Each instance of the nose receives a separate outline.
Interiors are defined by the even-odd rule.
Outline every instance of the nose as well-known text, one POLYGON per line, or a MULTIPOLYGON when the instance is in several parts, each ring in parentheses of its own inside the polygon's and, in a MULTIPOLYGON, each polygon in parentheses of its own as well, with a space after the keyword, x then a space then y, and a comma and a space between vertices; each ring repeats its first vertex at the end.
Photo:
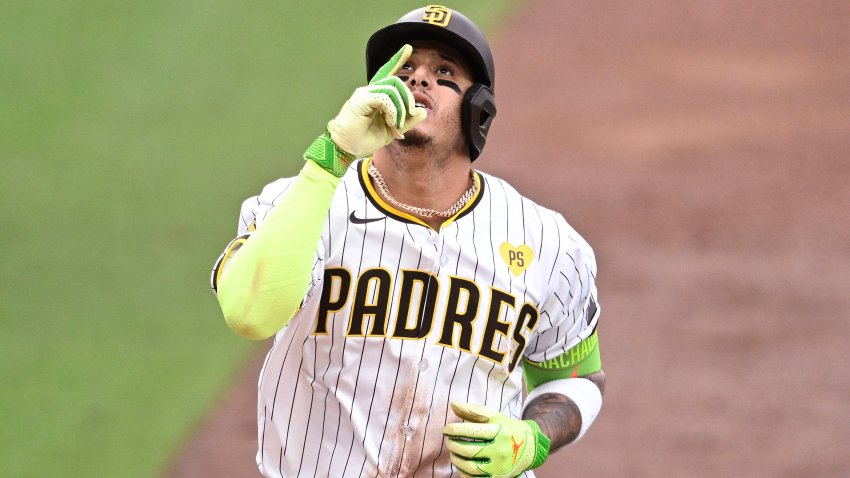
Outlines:
POLYGON ((430 77, 428 70, 423 64, 413 70, 408 80, 411 87, 419 86, 423 88, 427 88, 434 82, 430 77))

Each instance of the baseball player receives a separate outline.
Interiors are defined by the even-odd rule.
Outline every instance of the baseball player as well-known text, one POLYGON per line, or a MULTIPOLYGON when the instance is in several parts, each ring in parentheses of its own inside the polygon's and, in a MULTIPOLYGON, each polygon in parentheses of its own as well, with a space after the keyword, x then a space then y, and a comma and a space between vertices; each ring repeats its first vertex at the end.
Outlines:
POLYGON ((274 181, 242 205, 238 234, 213 267, 212 284, 227 323, 236 333, 252 339, 275 338, 259 377, 257 467, 267 477, 530 477, 552 452, 583 437, 601 409, 603 381, 596 330, 600 312, 595 284, 596 264, 592 249, 560 215, 525 198, 504 181, 473 169, 496 113, 493 58, 485 37, 467 17, 443 6, 432 5, 412 11, 370 37, 366 47, 368 85, 358 88, 305 153, 305 164, 298 176, 274 181))

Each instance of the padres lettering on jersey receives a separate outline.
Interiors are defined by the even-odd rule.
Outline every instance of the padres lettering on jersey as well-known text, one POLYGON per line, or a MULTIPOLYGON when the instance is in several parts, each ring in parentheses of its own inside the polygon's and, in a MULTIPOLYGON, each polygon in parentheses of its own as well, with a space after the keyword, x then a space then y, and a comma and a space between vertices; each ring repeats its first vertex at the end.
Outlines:
POLYGON ((517 298, 506 292, 491 288, 488 295, 483 297, 475 282, 457 277, 450 277, 448 299, 443 310, 436 311, 437 292, 440 288, 438 277, 425 271, 403 270, 397 297, 390 298, 393 277, 387 269, 369 269, 359 276, 354 287, 351 273, 343 268, 325 269, 324 284, 313 334, 327 334, 330 313, 339 311, 352 301, 345 337, 383 337, 395 339, 422 339, 433 333, 436 314, 440 325, 436 344, 473 353, 499 364, 504 365, 507 354, 498 349, 494 341, 496 334, 513 339, 514 345, 508 368, 512 372, 526 343, 525 330, 532 331, 537 324, 538 312, 531 303, 522 304, 514 321, 502 322, 503 308, 517 309, 517 298), (479 303, 486 311, 486 324, 481 336, 475 336, 473 324, 479 317, 479 303), (396 314, 390 318, 388 307, 393 302, 400 304, 396 314), (372 323, 367 333, 363 324, 370 318, 372 323), (373 287, 378 293, 370 296, 368 290, 373 287), (417 308, 411 309, 413 303, 419 304, 417 308), (464 302, 460 301, 464 292, 464 302))
MULTIPOLYGON (((452 469, 440 430, 454 418, 448 404, 453 400, 487 405, 513 417, 520 417, 522 389, 521 357, 540 363, 558 357, 586 339, 595 329, 599 314, 595 302, 595 262, 591 248, 559 215, 528 200, 500 180, 478 172, 481 189, 469 205, 437 232, 381 201, 368 183, 365 160, 350 167, 336 191, 317 253, 311 284, 306 284, 302 306, 287 326, 277 334, 260 374, 258 410, 258 466, 267 477, 451 476, 452 469)), ((250 234, 249 224, 258 227, 291 182, 287 178, 268 185, 259 196, 243 203, 239 234, 250 234)))

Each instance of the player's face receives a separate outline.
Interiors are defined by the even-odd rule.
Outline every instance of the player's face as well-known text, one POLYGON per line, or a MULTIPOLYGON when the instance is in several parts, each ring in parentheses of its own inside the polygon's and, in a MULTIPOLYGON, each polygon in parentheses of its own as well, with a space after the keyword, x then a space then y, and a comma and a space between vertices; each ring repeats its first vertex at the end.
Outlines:
POLYGON ((423 41, 412 43, 413 54, 397 73, 412 92, 416 103, 428 110, 427 118, 414 129, 405 134, 406 138, 400 142, 412 146, 429 144, 433 146, 444 145, 449 148, 466 149, 460 122, 462 98, 467 89, 473 84, 471 72, 464 59, 457 51, 437 42, 423 41))

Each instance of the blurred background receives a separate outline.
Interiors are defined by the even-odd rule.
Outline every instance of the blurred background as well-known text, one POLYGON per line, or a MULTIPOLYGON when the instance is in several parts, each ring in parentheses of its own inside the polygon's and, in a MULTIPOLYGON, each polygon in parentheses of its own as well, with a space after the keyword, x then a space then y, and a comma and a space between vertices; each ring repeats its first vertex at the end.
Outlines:
MULTIPOLYGON (((610 378, 603 413, 585 440, 549 459, 537 476, 850 477, 850 345, 850 62, 850 3, 843 1, 483 1, 451 3, 486 29, 496 56, 498 116, 477 168, 504 177, 530 198, 559 211, 594 247, 598 258, 603 363, 610 378)), ((35 0, 4 5, 0 21, 0 347, 0 475, 16 477, 69 476, 256 476, 254 405, 258 359, 268 344, 247 342, 227 330, 208 285, 209 269, 235 231, 239 204, 273 179, 299 171, 302 151, 364 80, 364 46, 370 33, 422 4, 408 1, 275 2, 35 0)))

